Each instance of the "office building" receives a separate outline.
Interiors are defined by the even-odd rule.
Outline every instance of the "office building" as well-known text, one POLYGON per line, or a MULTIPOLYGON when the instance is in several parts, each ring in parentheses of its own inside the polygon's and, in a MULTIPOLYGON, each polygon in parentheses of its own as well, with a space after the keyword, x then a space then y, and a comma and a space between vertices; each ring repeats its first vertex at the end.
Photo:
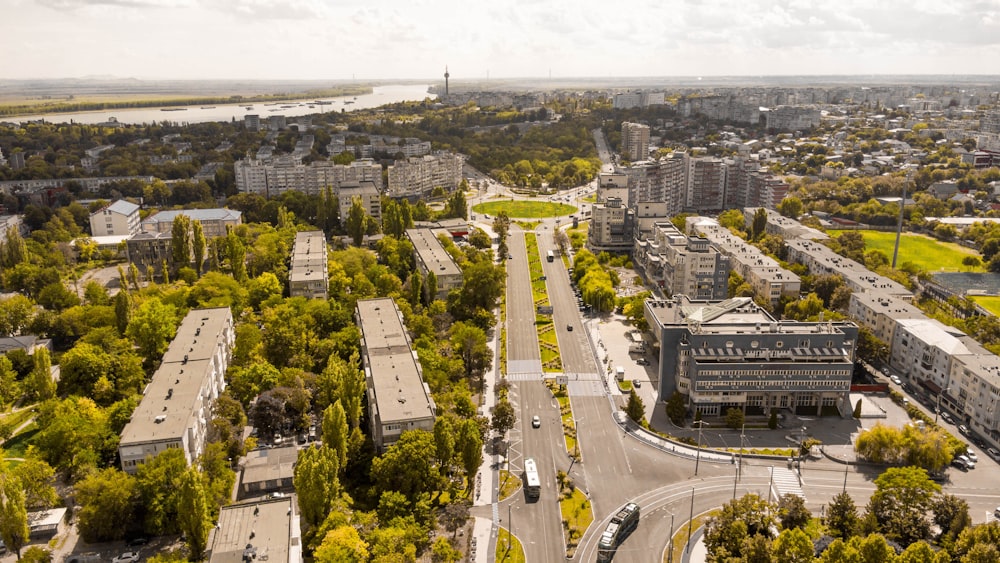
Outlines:
POLYGON ((361 332, 361 350, 367 386, 369 416, 372 440, 380 453, 397 441, 403 432, 411 430, 433 431, 436 413, 436 408, 427 385, 422 379, 422 370, 406 330, 402 315, 394 301, 389 298, 358 300, 356 308, 356 320, 361 332))
POLYGON ((747 297, 729 299, 724 301, 692 301, 683 295, 670 300, 646 300, 645 317, 660 347, 659 370, 659 400, 665 401, 676 391, 684 395, 689 412, 700 412, 706 416, 722 416, 730 408, 738 408, 748 415, 766 416, 774 409, 788 409, 800 415, 833 415, 848 416, 852 411, 849 396, 858 330, 852 323, 778 321, 747 297))
POLYGON ((642 161, 648 159, 650 135, 650 126, 637 123, 623 122, 621 129, 621 155, 630 161, 642 161))
POLYGON ((95 237, 106 236, 128 236, 137 234, 140 230, 140 206, 125 200, 118 200, 89 215, 90 217, 91 234, 95 237))
POLYGON ((189 465, 203 453, 210 421, 212 404, 226 386, 224 375, 228 367, 235 338, 233 317, 229 307, 191 310, 182 321, 173 340, 164 354, 159 367, 144 390, 142 398, 122 432, 119 444, 119 454, 123 470, 134 474, 140 464, 168 449, 178 448, 182 450, 189 465))
POLYGON ((406 230, 406 235, 414 249, 414 256, 417 269, 425 280, 430 273, 434 273, 436 279, 437 291, 434 298, 445 299, 450 290, 460 288, 463 282, 463 272, 438 239, 435 230, 424 228, 415 228, 406 230))
POLYGON ((297 232, 293 246, 289 272, 289 295, 293 297, 300 296, 312 299, 326 299, 328 295, 328 261, 326 240, 323 231, 297 232))
POLYGON ((657 222, 650 235, 637 237, 633 254, 635 263, 641 265, 648 281, 657 284, 668 296, 685 295, 696 300, 721 300, 726 298, 728 289, 729 258, 713 247, 707 239, 696 237, 687 237, 670 222, 657 222))

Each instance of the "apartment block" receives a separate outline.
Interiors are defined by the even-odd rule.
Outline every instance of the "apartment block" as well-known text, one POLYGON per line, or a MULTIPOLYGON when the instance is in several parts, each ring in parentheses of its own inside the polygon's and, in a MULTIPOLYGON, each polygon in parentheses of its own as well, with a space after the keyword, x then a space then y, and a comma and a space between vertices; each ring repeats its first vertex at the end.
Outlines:
POLYGON ((460 288, 463 282, 463 273, 461 269, 441 243, 433 229, 423 228, 415 228, 406 230, 406 235, 414 249, 414 256, 417 268, 425 280, 430 273, 435 273, 437 292, 435 298, 445 299, 449 291, 460 288))
POLYGON ((729 256, 731 269, 736 271, 744 280, 752 286, 757 295, 768 300, 773 305, 777 305, 782 296, 793 298, 798 297, 801 287, 801 279, 793 273, 782 267, 773 259, 767 256, 759 249, 747 243, 732 233, 726 228, 721 227, 716 220, 703 217, 688 217, 686 221, 687 234, 697 234, 709 240, 724 254, 729 256))
POLYGON ((178 448, 182 450, 188 463, 193 463, 203 451, 211 418, 212 403, 225 388, 225 373, 228 367, 235 338, 233 318, 229 307, 209 309, 196 309, 189 312, 179 326, 175 337, 164 354, 160 365, 143 392, 143 396, 121 434, 119 452, 123 471, 134 474, 140 464, 168 449, 178 448))
POLYGON ((118 200, 89 215, 92 236, 112 236, 135 235, 140 231, 140 206, 125 200, 118 200))
POLYGON ((707 239, 696 237, 687 237, 670 222, 657 222, 650 235, 636 238, 633 260, 642 266, 648 280, 658 285, 668 296, 685 295, 696 300, 721 300, 726 298, 728 288, 729 258, 713 247, 707 239))
POLYGON ((875 337, 887 344, 891 344, 894 340, 895 332, 899 321, 905 319, 925 319, 926 315, 919 309, 911 303, 884 293, 872 291, 852 292, 848 307, 848 314, 860 325, 870 330, 875 337))
POLYGON ((367 386, 369 415, 372 437, 377 450, 381 452, 397 441, 403 432, 411 430, 433 431, 436 409, 429 388, 422 378, 422 370, 405 328, 402 314, 393 300, 389 298, 358 300, 356 308, 356 320, 361 332, 361 350, 367 386))
POLYGON ((670 300, 646 300, 644 315, 660 345, 659 378, 659 400, 665 401, 676 391, 685 396, 689 412, 699 412, 703 415, 718 416, 735 407, 750 415, 767 415, 772 408, 789 409, 804 415, 845 415, 851 411, 849 395, 858 330, 852 323, 778 321, 747 297, 715 301, 692 301, 683 295, 670 300))
POLYGON ((343 221, 348 215, 351 207, 355 198, 360 199, 365 212, 377 220, 381 222, 381 194, 376 185, 370 181, 363 181, 359 182, 342 183, 338 190, 338 200, 340 215, 343 221))
POLYGON ((623 122, 621 129, 621 154, 630 161, 642 161, 647 159, 649 154, 650 126, 638 123, 623 122))
POLYGON ((209 534, 205 558, 208 563, 245 563, 255 561, 266 561, 270 563, 303 563, 302 540, 297 502, 294 496, 280 497, 224 506, 220 509, 217 523, 209 534))
POLYGON ((233 164, 237 190, 242 193, 251 193, 267 197, 273 197, 287 191, 297 191, 310 195, 320 195, 328 186, 336 195, 342 185, 363 182, 372 182, 380 192, 383 186, 382 169, 381 165, 370 159, 361 159, 346 165, 335 164, 331 161, 319 161, 304 165, 295 160, 287 158, 271 164, 259 159, 240 160, 233 164))
POLYGON ((721 160, 714 158, 696 158, 685 155, 686 171, 686 199, 684 208, 693 212, 719 211, 725 209, 726 169, 725 163, 721 160))
POLYGON ((229 227, 236 227, 242 223, 242 212, 225 208, 214 208, 212 209, 192 209, 160 211, 141 222, 141 231, 148 233, 171 233, 174 219, 180 215, 187 216, 192 222, 197 221, 201 223, 205 237, 209 239, 218 237, 225 236, 229 227))
POLYGON ((621 170, 628 178, 629 202, 664 202, 668 204, 668 211, 670 215, 675 215, 683 211, 686 201, 687 179, 687 172, 684 153, 676 152, 668 156, 654 161, 647 161, 634 163, 630 166, 621 170))
POLYGON ((329 283, 328 278, 328 262, 326 238, 323 231, 297 232, 293 246, 289 274, 289 295, 293 297, 302 296, 311 299, 327 299, 329 283))
POLYGON ((418 199, 431 193, 435 187, 440 187, 448 191, 452 191, 458 188, 462 180, 463 158, 456 154, 440 151, 433 154, 420 157, 412 157, 405 160, 398 160, 387 168, 388 180, 387 196, 395 198, 418 199))
POLYGON ((780 105, 765 112, 766 128, 783 131, 808 130, 819 126, 821 121, 821 113, 819 109, 809 107, 786 105, 780 105))
POLYGON ((621 199, 609 196, 601 203, 595 203, 592 207, 591 223, 588 232, 587 248, 596 253, 603 251, 619 253, 625 253, 630 251, 634 243, 633 228, 634 215, 621 199))
POLYGON ((805 239, 785 239, 789 261, 805 265, 813 275, 828 275, 833 274, 841 276, 847 286, 853 292, 871 291, 885 295, 889 295, 904 301, 912 301, 913 293, 897 282, 868 270, 865 266, 851 259, 841 256, 825 245, 805 239))

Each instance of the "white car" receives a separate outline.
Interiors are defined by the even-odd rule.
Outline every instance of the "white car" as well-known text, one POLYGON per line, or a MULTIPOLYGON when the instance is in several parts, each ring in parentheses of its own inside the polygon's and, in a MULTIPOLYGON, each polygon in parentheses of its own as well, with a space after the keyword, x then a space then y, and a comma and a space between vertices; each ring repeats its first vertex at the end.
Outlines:
POLYGON ((138 552, 130 551, 132 552, 125 552, 118 556, 113 559, 111 563, 134 563, 139 561, 139 556, 138 552))
POLYGON ((536 415, 532 417, 532 423, 531 423, 533 428, 539 428, 541 424, 539 415, 536 415))
POLYGON ((894 383, 898 385, 902 385, 902 380, 896 375, 890 375, 890 380, 894 383))
POLYGON ((967 450, 967 451, 964 455, 970 459, 973 463, 978 463, 978 457, 973 451, 969 450, 967 450))

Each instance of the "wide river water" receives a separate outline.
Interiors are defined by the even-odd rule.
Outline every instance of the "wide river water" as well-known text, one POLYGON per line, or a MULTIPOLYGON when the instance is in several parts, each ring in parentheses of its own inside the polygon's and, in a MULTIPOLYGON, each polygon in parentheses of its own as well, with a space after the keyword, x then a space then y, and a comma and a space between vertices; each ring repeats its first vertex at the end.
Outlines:
POLYGON ((172 108, 184 108, 179 111, 165 111, 160 107, 106 110, 68 113, 59 113, 10 117, 0 117, 0 121, 19 123, 41 119, 50 123, 71 123, 93 124, 107 122, 112 117, 125 124, 138 124, 167 121, 179 123, 198 123, 216 121, 242 121, 246 114, 257 114, 263 122, 273 115, 282 115, 286 117, 294 117, 320 113, 348 111, 371 108, 404 101, 420 101, 426 98, 436 98, 436 95, 428 93, 428 85, 409 84, 376 86, 371 94, 316 99, 330 104, 313 104, 314 100, 271 101, 266 103, 221 104, 204 106, 166 106, 172 108))

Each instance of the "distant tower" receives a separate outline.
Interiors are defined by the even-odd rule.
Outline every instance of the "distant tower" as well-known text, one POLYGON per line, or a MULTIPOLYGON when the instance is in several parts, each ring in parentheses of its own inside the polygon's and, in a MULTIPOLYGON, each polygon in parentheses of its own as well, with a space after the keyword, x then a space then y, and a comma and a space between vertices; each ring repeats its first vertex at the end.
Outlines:
POLYGON ((444 74, 445 82, 445 97, 447 97, 449 93, 449 82, 450 73, 449 75, 447 64, 446 66, 446 70, 444 74))

